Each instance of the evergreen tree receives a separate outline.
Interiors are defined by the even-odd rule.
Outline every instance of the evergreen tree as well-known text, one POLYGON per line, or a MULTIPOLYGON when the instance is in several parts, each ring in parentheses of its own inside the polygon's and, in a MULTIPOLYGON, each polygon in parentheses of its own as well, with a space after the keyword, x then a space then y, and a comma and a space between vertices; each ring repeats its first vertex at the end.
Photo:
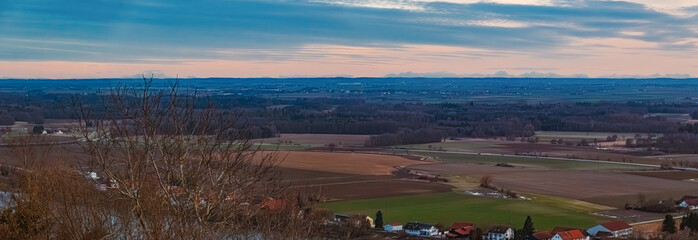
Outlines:
POLYGON ((697 212, 691 212, 688 217, 686 221, 686 227, 688 227, 691 231, 696 232, 698 231, 698 214, 695 213, 697 212))
POLYGON ((684 230, 686 228, 687 224, 687 217, 685 214, 682 218, 682 220, 680 224, 680 230, 684 230))
POLYGON ((383 215, 381 211, 380 210, 376 213, 375 226, 377 228, 382 228, 384 224, 383 221, 383 215))
POLYGON ((529 216, 528 215, 523 226, 522 230, 526 239, 528 239, 532 237, 534 233, 535 229, 532 220, 533 219, 529 216))
POLYGON ((528 240, 528 237, 527 237, 525 232, 524 229, 516 229, 514 233, 514 240, 528 240))
POLYGON ((479 240, 483 238, 483 232, 481 228, 480 227, 476 227, 475 229, 470 232, 469 239, 474 240, 479 240))
POLYGON ((671 215, 667 214, 665 217, 665 218, 662 225, 662 232, 671 233, 676 233, 677 229, 676 228, 676 224, 674 219, 671 215))

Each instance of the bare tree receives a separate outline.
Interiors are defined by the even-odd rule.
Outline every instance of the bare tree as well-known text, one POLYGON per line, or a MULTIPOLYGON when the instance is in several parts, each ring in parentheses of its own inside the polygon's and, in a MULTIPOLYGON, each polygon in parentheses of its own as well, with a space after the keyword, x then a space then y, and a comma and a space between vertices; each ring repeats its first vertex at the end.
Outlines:
POLYGON ((144 85, 135 87, 117 86, 104 95, 101 105, 86 105, 76 96, 72 101, 73 114, 80 120, 74 125, 77 144, 80 150, 49 165, 33 165, 30 160, 42 153, 36 144, 20 145, 15 152, 26 168, 16 193, 0 219, 0 229, 13 233, 11 239, 51 238, 70 239, 306 239, 322 236, 326 214, 315 211, 313 207, 321 198, 300 191, 290 192, 281 180, 277 165, 280 160, 275 151, 266 152, 250 141, 250 135, 239 114, 218 110, 208 99, 190 91, 180 89, 176 82, 165 88, 155 88, 152 80, 144 79, 144 85))
MULTIPOLYGON (((125 216, 132 217, 137 234, 153 239, 174 238, 198 239, 205 238, 245 238, 268 233, 263 226, 268 221, 260 221, 265 202, 282 198, 286 186, 280 182, 277 166, 279 159, 275 152, 265 152, 253 144, 239 114, 220 111, 209 101, 195 92, 180 89, 176 82, 164 89, 153 88, 153 80, 145 80, 142 87, 115 86, 102 101, 104 116, 90 116, 91 110, 85 107, 76 99, 73 104, 81 124, 77 125, 84 153, 84 172, 99 172, 108 178, 116 199, 129 207, 130 211, 125 216), (97 122, 91 130, 86 127, 85 121, 97 122)), ((297 200, 292 206, 298 210, 304 209, 313 201, 297 200)))
POLYGON ((481 177, 480 181, 480 185, 481 187, 490 188, 491 186, 491 184, 494 179, 491 175, 485 175, 481 177))

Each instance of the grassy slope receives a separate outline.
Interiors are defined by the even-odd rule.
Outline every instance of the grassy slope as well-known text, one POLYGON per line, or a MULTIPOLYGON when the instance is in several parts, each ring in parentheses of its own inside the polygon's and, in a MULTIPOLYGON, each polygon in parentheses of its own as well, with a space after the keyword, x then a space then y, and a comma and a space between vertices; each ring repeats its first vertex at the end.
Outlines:
POLYGON ((497 224, 510 224, 516 227, 522 225, 527 215, 531 215, 537 229, 551 229, 556 226, 590 227, 603 219, 588 214, 588 212, 599 210, 596 206, 588 204, 580 204, 567 202, 563 199, 541 197, 541 201, 533 200, 529 201, 519 200, 496 199, 472 196, 455 193, 439 194, 349 201, 329 203, 324 206, 337 213, 361 213, 373 216, 380 209, 384 215, 384 222, 398 221, 402 222, 411 221, 421 221, 435 223, 439 222, 449 226, 454 221, 465 221, 478 223, 483 226, 497 224))

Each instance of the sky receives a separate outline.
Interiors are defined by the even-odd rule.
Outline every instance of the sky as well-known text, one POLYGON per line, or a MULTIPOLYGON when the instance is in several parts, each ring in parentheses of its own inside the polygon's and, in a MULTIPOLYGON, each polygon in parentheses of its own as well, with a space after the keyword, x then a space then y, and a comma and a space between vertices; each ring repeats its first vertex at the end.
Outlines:
POLYGON ((698 71, 698 0, 628 0, 624 1, 582 0, 421 0, 266 0, 244 1, 222 0, 61 0, 0 0, 0 78, 92 78, 133 77, 144 73, 158 77, 384 77, 648 77, 697 77, 698 71))

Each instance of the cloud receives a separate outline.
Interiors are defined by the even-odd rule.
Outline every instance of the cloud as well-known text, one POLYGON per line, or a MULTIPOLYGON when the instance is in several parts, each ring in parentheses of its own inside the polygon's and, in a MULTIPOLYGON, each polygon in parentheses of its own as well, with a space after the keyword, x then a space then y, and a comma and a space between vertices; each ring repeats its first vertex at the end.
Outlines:
POLYGON ((698 37, 695 27, 698 19, 681 17, 653 10, 644 5, 630 2, 581 0, 555 4, 544 3, 532 5, 490 2, 463 3, 392 0, 372 1, 214 1, 154 0, 132 1, 110 0, 81 1, 77 0, 54 1, 24 0, 3 3, 0 14, 0 60, 21 60, 40 61, 53 60, 119 62, 175 62, 196 59, 235 59, 257 61, 274 61, 292 59, 321 58, 327 53, 310 51, 303 46, 321 44, 370 47, 418 44, 456 46, 495 50, 528 51, 551 55, 557 54, 554 49, 564 49, 572 38, 605 38, 618 37, 652 42, 667 50, 696 49, 694 45, 685 43, 687 39, 698 37), (645 34, 628 35, 621 32, 641 32, 645 34))

